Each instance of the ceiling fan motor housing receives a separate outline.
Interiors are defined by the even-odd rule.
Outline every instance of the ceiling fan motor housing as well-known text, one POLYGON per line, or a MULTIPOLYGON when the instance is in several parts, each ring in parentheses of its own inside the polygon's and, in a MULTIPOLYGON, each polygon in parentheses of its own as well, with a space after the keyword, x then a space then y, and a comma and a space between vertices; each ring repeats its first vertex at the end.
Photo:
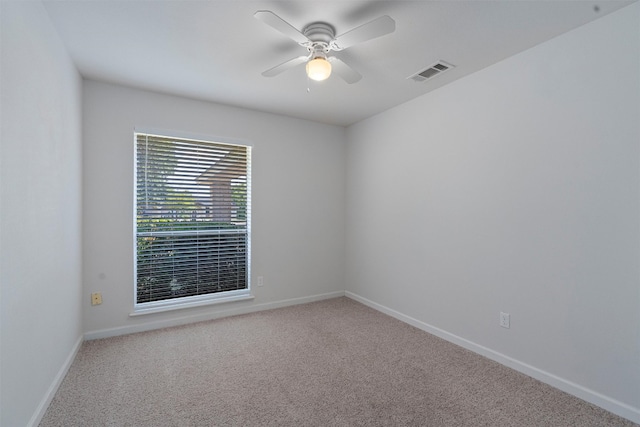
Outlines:
POLYGON ((335 29, 330 24, 323 22, 315 22, 308 25, 303 29, 303 33, 307 38, 313 42, 318 43, 323 43, 328 46, 331 41, 335 38, 335 29))
POLYGON ((315 22, 308 25, 303 29, 303 33, 309 40, 309 42, 303 44, 310 52, 311 59, 321 58, 326 59, 328 53, 330 49, 330 43, 335 37, 335 30, 331 25, 323 22, 315 22))

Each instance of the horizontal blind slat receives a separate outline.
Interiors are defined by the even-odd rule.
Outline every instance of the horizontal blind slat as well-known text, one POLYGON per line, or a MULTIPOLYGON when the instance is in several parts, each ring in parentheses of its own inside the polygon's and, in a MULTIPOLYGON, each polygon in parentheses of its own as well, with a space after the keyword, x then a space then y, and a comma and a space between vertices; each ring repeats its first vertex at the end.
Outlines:
POLYGON ((136 153, 137 269, 137 303, 150 302, 159 300, 248 288, 248 218, 250 214, 249 167, 249 147, 143 134, 136 134, 136 153))

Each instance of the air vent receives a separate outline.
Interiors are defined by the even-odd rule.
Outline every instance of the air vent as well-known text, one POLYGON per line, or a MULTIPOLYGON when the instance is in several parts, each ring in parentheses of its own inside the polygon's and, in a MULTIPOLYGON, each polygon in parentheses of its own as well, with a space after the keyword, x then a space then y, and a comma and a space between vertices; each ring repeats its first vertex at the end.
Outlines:
POLYGON ((422 82, 432 78, 454 67, 454 66, 450 64, 443 61, 439 61, 431 66, 408 77, 408 79, 411 79, 417 82, 422 82))

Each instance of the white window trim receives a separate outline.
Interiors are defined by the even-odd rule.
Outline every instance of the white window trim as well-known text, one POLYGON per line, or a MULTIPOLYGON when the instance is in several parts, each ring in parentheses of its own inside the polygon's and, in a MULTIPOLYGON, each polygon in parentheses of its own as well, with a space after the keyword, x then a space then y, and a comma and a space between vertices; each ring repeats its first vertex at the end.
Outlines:
POLYGON ((133 310, 128 316, 135 317, 143 315, 165 312, 183 309, 220 304, 225 303, 252 300, 256 297, 248 290, 228 291, 221 295, 211 294, 187 297, 144 303, 135 305, 133 310))
MULTIPOLYGON (((211 305, 250 300, 255 298, 252 292, 251 267, 251 226, 249 225, 247 232, 247 289, 177 298, 151 302, 137 303, 137 291, 136 287, 137 277, 137 266, 134 258, 133 267, 133 311, 128 315, 131 317, 211 305)), ((191 139, 191 140, 244 146, 253 148, 253 144, 247 141, 188 132, 137 126, 133 130, 134 150, 136 145, 136 134, 141 133, 170 138, 191 139)), ((136 253, 136 212, 137 208, 136 191, 133 191, 133 253, 136 253)), ((247 186, 251 189, 251 173, 252 165, 250 160, 248 167, 247 186)), ((134 177, 137 176, 137 164, 134 151, 134 177)), ((248 204, 251 204, 250 192, 248 204)))
POLYGON ((253 143, 245 140, 224 137, 220 137, 203 134, 181 131, 171 130, 159 128, 145 127, 135 126, 133 132, 136 133, 143 133, 158 136, 171 138, 190 139, 196 141, 238 145, 253 147, 253 143))

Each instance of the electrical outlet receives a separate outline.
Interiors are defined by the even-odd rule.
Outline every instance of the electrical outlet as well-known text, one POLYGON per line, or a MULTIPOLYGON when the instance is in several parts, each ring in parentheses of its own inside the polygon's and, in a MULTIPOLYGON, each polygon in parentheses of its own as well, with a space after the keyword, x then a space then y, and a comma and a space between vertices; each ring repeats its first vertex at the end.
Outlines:
POLYGON ((500 312, 499 322, 500 326, 506 328, 510 328, 510 314, 502 312, 500 312))
POLYGON ((99 293, 92 293, 91 296, 91 304, 94 305, 98 305, 102 304, 102 298, 101 293, 97 292, 99 293))
POLYGON ((263 276, 258 276, 257 279, 257 285, 258 287, 262 287, 264 285, 264 281, 263 276))

